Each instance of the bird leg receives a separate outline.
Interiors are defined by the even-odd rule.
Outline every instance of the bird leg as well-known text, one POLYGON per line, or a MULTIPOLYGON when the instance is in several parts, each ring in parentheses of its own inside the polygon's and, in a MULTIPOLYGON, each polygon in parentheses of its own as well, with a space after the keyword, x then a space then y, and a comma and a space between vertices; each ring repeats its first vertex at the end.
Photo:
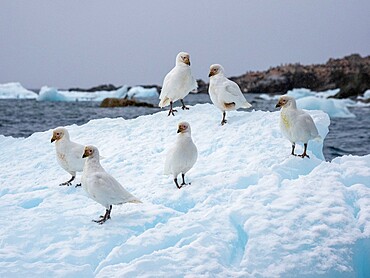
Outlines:
POLYGON ((177 178, 175 178, 174 181, 178 189, 181 189, 182 185, 180 187, 177 180, 177 178))
POLYGON ((182 110, 189 110, 189 108, 185 106, 183 99, 180 100, 182 104, 182 110))
POLYGON ((292 146, 292 150, 291 155, 297 156, 296 155, 294 152, 295 148, 295 143, 293 143, 292 146))
POLYGON ((72 185, 72 182, 75 178, 75 176, 72 176, 71 179, 63 183, 59 184, 59 186, 63 186, 67 185, 68 186, 72 185))
POLYGON ((302 158, 306 157, 310 158, 308 154, 307 156, 306 150, 307 152, 307 143, 305 143, 304 146, 304 151, 301 155, 297 155, 302 158))
POLYGON ((169 116, 172 114, 174 117, 174 112, 177 112, 177 110, 173 109, 173 103, 171 100, 170 105, 170 109, 168 115, 169 116))
POLYGON ((187 185, 185 182, 185 174, 182 173, 182 182, 181 186, 186 185, 187 185))
POLYGON ((226 118, 225 120, 226 114, 225 110, 223 113, 223 118, 221 122, 221 125, 223 125, 227 123, 227 122, 226 118))
POLYGON ((106 212, 104 216, 100 216, 100 220, 92 220, 92 221, 97 223, 101 225, 107 221, 107 220, 111 218, 110 215, 112 209, 112 205, 110 205, 109 209, 106 209, 106 212))

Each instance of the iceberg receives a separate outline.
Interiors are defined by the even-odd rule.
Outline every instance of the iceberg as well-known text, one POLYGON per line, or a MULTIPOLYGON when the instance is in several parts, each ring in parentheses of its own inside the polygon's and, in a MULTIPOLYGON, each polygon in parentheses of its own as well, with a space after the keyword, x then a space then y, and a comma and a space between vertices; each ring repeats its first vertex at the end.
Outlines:
POLYGON ((323 111, 328 114, 332 118, 354 118, 355 115, 349 111, 348 107, 354 102, 347 99, 340 99, 328 98, 333 96, 339 92, 339 89, 332 90, 328 90, 323 92, 316 92, 303 88, 300 89, 294 89, 287 92, 287 95, 292 96, 297 100, 297 104, 298 108, 302 109, 313 110, 319 110, 323 111))
POLYGON ((43 86, 40 90, 39 94, 36 101, 73 101, 71 102, 78 101, 101 101, 107 98, 121 98, 127 96, 127 86, 124 86, 117 90, 111 91, 84 92, 70 91, 60 91, 54 88, 46 87, 48 86, 43 86))
MULTIPOLYGON (((50 142, 52 130, 35 133, 27 138, 0 137, 0 232, 1 238, 0 277, 247 277, 369 277, 370 215, 370 155, 339 157, 330 162, 323 161, 322 142, 309 142, 308 149, 309 159, 290 156, 290 144, 281 134, 279 127, 280 111, 231 111, 226 126, 219 125, 219 112, 212 104, 198 104, 185 111, 180 109, 176 117, 167 117, 166 111, 129 120, 121 118, 93 120, 81 126, 73 125, 67 127, 72 139, 79 143, 96 145, 104 158, 101 162, 104 168, 130 192, 139 198, 144 204, 127 204, 114 207, 111 217, 103 226, 90 221, 102 211, 102 206, 87 197, 82 188, 57 186, 64 175, 69 176, 57 164, 54 147, 50 142), (171 178, 163 175, 163 169, 166 151, 176 137, 177 123, 186 120, 192 125, 192 136, 199 153, 198 161, 187 175, 190 184, 179 190, 175 187, 171 178)), ((323 111, 307 111, 313 118, 323 139, 327 136, 330 119, 323 111)), ((80 182, 81 174, 77 174, 76 182, 80 182)))
POLYGON ((158 97, 158 93, 156 88, 144 88, 140 86, 133 87, 128 91, 128 86, 124 86, 117 90, 111 91, 84 92, 74 91, 65 91, 59 90, 55 88, 45 86, 40 89, 39 94, 37 98, 38 101, 84 101, 102 101, 106 98, 123 98, 127 97, 131 99, 132 98, 154 98, 158 97))
POLYGON ((370 89, 368 90, 366 90, 363 95, 364 96, 358 96, 357 99, 365 100, 369 100, 370 98, 370 89))
POLYGON ((140 86, 130 88, 127 94, 128 98, 132 99, 133 98, 158 98, 159 96, 157 89, 153 87, 154 88, 144 88, 140 86))
POLYGON ((308 97, 299 98, 297 101, 297 107, 301 109, 314 110, 319 110, 323 111, 328 114, 332 118, 353 118, 356 116, 352 113, 351 113, 347 107, 349 104, 347 100, 337 99, 332 99, 320 98, 312 96, 306 96, 308 97))
POLYGON ((297 100, 302 98, 309 97, 325 98, 325 99, 335 95, 341 90, 339 89, 329 90, 321 92, 318 92, 312 91, 309 89, 303 88, 301 88, 297 89, 289 90, 286 94, 293 97, 297 100))
MULTIPOLYGON (((297 101, 297 105, 299 109, 315 110, 319 110, 323 111, 328 114, 332 118, 352 118, 357 117, 353 113, 349 111, 348 107, 365 106, 356 104, 353 100, 348 99, 338 99, 330 98, 338 93, 339 89, 328 90, 323 92, 315 92, 305 88, 298 89, 294 89, 287 92, 287 95, 294 97, 297 101)), ((276 100, 282 95, 276 95, 260 94, 259 96, 260 98, 268 101, 276 100)))
POLYGON ((36 99, 38 95, 34 92, 26 89, 19 83, 18 82, 14 82, 12 83, 0 84, 0 99, 36 99))

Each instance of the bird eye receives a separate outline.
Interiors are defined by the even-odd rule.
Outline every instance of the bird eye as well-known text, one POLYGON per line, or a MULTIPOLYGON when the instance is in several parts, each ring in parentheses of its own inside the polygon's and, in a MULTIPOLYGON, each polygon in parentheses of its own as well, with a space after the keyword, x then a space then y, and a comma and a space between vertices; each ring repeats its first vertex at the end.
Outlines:
POLYGON ((61 135, 59 134, 61 133, 56 133, 57 136, 61 135))

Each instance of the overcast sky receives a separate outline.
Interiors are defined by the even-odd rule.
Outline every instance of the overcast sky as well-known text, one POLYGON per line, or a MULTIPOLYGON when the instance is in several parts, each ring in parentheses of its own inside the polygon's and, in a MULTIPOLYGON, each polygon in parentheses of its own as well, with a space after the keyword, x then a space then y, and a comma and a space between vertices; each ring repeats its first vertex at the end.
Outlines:
POLYGON ((181 51, 190 52, 193 75, 208 82, 208 69, 211 64, 218 63, 223 65, 228 76, 236 76, 252 70, 264 70, 276 65, 299 62, 303 64, 324 63, 331 57, 338 58, 357 52, 363 56, 370 55, 370 0, 344 1, 340 0, 280 1, 189 0, 185 1, 167 0, 148 0, 118 1, 88 0, 84 1, 70 0, 57 1, 43 0, 0 0, 0 83, 17 81, 27 88, 38 88, 44 85, 60 88, 81 87, 90 87, 101 84, 128 85, 138 85, 161 84, 165 75, 174 66, 176 54, 181 51))

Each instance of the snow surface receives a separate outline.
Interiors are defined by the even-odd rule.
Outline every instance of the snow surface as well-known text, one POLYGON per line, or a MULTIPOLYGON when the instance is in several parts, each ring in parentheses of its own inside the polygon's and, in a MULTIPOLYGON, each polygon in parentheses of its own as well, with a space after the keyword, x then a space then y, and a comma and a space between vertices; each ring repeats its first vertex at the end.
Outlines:
POLYGON ((36 93, 26 89, 19 83, 18 82, 14 82, 12 83, 0 84, 0 99, 36 99, 38 95, 36 93))
MULTIPOLYGON (((96 145, 104 158, 101 162, 104 168, 125 186, 127 190, 142 200, 144 204, 128 204, 113 207, 112 219, 101 225, 91 222, 104 212, 104 208, 87 197, 82 188, 58 187, 59 183, 70 177, 56 163, 54 145, 49 142, 53 131, 36 133, 27 138, 0 137, 0 257, 0 277, 282 277, 370 277, 370 155, 338 157, 331 162, 324 162, 320 142, 309 142, 308 152, 311 159, 290 156, 290 143, 282 137, 279 127, 279 112, 243 111, 229 112, 226 126, 219 125, 220 111, 209 103, 191 107, 186 111, 179 109, 176 117, 167 117, 167 111, 130 120, 120 118, 93 120, 82 126, 67 126, 71 139, 79 143, 96 145), (197 162, 186 177, 192 184, 178 190, 170 177, 162 175, 166 151, 176 137, 177 123, 185 120, 191 124, 193 140, 197 146, 199 155, 197 162)), ((309 111, 324 139, 328 131, 329 117, 321 111, 309 111)))

